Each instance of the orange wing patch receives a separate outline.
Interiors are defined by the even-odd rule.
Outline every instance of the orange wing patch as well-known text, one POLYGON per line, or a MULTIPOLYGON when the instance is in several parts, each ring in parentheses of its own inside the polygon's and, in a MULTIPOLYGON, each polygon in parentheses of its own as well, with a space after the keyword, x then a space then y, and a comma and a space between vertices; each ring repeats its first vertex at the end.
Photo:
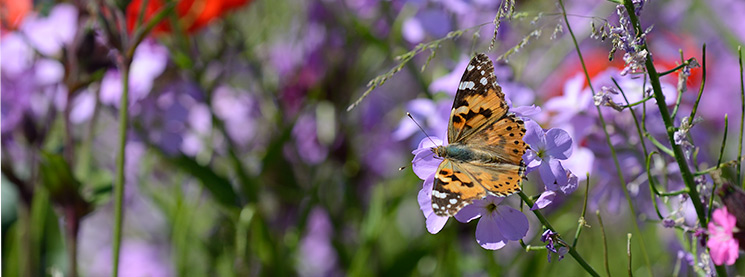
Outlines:
POLYGON ((501 164, 484 164, 468 163, 470 164, 463 165, 464 169, 472 175, 476 182, 482 186, 491 194, 498 196, 507 196, 512 194, 521 190, 522 174, 524 170, 520 165, 501 164))
POLYGON ((434 187, 432 194, 432 208, 436 215, 441 216, 453 216, 463 207, 469 204, 474 200, 481 199, 487 195, 486 191, 483 186, 472 180, 468 173, 460 168, 463 164, 459 164, 447 159, 441 163, 435 176, 434 187))
POLYGON ((463 143, 468 145, 476 149, 481 149, 486 151, 497 157, 500 162, 515 165, 520 165, 522 161, 522 157, 529 146, 523 140, 526 131, 523 120, 517 118, 513 113, 504 117, 471 136, 464 139, 463 143))

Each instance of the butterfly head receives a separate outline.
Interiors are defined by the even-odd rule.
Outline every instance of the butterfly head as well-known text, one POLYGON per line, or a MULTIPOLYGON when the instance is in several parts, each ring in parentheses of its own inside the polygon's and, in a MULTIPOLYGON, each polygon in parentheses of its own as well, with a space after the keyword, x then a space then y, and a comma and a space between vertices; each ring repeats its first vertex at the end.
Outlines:
POLYGON ((447 156, 447 152, 448 152, 447 146, 441 145, 440 146, 432 147, 431 150, 437 157, 443 158, 447 156))

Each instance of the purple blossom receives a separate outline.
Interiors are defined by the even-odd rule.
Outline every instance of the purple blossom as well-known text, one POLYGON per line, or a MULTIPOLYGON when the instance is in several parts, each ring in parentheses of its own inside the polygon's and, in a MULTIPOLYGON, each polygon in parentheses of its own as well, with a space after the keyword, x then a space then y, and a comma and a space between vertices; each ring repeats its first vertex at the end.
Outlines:
MULTIPOLYGON (((415 99, 407 102, 406 109, 419 124, 426 130, 429 135, 438 136, 445 136, 447 131, 448 121, 448 117, 452 103, 450 100, 442 100, 437 102, 427 99, 415 99)), ((401 120, 396 130, 394 130, 392 135, 394 139, 401 140, 408 138, 420 131, 415 122, 406 116, 401 119, 401 120)))
POLYGON ((559 261, 563 259, 565 254, 569 251, 567 248, 560 245, 558 249, 556 247, 557 234, 548 228, 541 236, 541 242, 547 242, 546 247, 548 251, 548 261, 551 262, 551 253, 557 253, 559 256, 559 261))
POLYGON ((418 201, 421 209, 426 219, 426 227, 429 232, 433 234, 437 233, 443 228, 449 217, 439 216, 435 214, 431 204, 431 195, 434 185, 434 177, 437 169, 441 161, 436 158, 431 148, 442 144, 442 140, 433 136, 431 139, 425 138, 420 142, 418 148, 411 152, 415 155, 412 164, 412 168, 414 172, 420 179, 424 180, 422 189, 418 192, 418 201))
MULTIPOLYGON (((152 89, 154 80, 165 70, 168 60, 168 50, 164 46, 160 45, 153 40, 145 40, 136 48, 130 70, 129 83, 129 97, 130 105, 134 105, 137 101, 146 97, 152 89)), ((121 74, 118 69, 113 69, 106 72, 101 82, 101 93, 100 98, 102 103, 110 105, 119 106, 122 92, 122 85, 121 74)))
POLYGON ((47 17, 41 17, 37 14, 33 14, 24 20, 21 29, 34 49, 47 56, 59 55, 63 47, 70 44, 73 40, 78 29, 78 10, 72 4, 58 4, 52 9, 47 17))
POLYGON ((715 265, 720 265, 724 264, 729 265, 733 265, 737 259, 739 255, 738 249, 739 245, 737 240, 733 236, 733 230, 735 229, 736 221, 735 216, 729 213, 725 206, 714 211, 712 215, 712 220, 708 225, 709 238, 706 245, 710 250, 711 258, 715 265))
POLYGON ((306 232, 300 243, 300 260, 298 264, 298 271, 303 276, 326 276, 333 275, 337 265, 337 256, 334 248, 332 244, 333 232, 331 221, 326 211, 320 208, 314 208, 311 212, 309 216, 306 232))
POLYGON ((506 205, 502 205, 504 198, 489 195, 485 198, 480 200, 476 200, 471 204, 461 209, 454 217, 459 221, 465 223, 477 218, 481 218, 478 223, 476 229, 476 241, 484 248, 490 250, 495 250, 500 249, 505 246, 507 242, 521 239, 526 235, 529 225, 527 217, 521 212, 513 208, 506 205))
POLYGON ((607 106, 611 107, 616 110, 620 112, 624 108, 615 103, 611 97, 611 95, 618 95, 619 91, 614 87, 602 86, 600 90, 593 97, 595 106, 607 106))
POLYGON ((561 164, 560 160, 566 160, 572 153, 572 140, 568 133, 561 129, 553 128, 545 132, 535 121, 529 120, 524 123, 527 130, 523 140, 531 146, 523 157, 527 165, 528 172, 538 169, 542 180, 547 187, 552 190, 557 190, 568 185, 568 180, 566 171, 561 164))
POLYGON ((318 123, 314 115, 302 114, 296 121, 292 131, 292 135, 295 141, 295 145, 298 154, 303 161, 310 164, 316 164, 325 160, 328 154, 328 146, 319 140, 318 123))

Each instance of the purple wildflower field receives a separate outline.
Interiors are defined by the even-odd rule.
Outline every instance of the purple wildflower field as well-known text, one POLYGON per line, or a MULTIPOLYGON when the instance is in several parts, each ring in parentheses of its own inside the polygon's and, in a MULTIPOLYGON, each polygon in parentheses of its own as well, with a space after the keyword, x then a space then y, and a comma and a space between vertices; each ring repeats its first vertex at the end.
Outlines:
MULTIPOLYGON (((478 0, 154 0, 60 1, 0 0, 0 65, 2 204, 2 274, 9 276, 399 276, 742 276, 745 272, 745 175, 742 171, 745 124, 745 90, 741 44, 745 44, 745 2, 728 0, 554 0, 550 1, 478 0), (482 175, 452 171, 446 165, 473 162, 480 145, 469 145, 457 134, 454 99, 475 86, 465 78, 479 52, 489 57, 509 115, 523 130, 520 166, 520 190, 505 196, 477 180, 482 175), (444 217, 441 203, 468 204, 444 217)), ((485 153, 503 167, 506 146, 485 153)), ((504 171, 492 171, 492 181, 509 176, 504 171)))

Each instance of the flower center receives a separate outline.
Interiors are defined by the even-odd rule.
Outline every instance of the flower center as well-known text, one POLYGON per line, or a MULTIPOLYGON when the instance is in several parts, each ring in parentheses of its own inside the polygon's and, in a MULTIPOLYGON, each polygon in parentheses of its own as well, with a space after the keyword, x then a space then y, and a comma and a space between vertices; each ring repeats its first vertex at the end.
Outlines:
POLYGON ((490 203, 486 205, 485 208, 488 212, 488 213, 492 213, 497 209, 497 205, 493 203, 490 203))
POLYGON ((542 159, 544 159, 544 157, 546 154, 546 153, 545 149, 540 148, 540 149, 537 150, 539 151, 536 151, 537 156, 542 159))

